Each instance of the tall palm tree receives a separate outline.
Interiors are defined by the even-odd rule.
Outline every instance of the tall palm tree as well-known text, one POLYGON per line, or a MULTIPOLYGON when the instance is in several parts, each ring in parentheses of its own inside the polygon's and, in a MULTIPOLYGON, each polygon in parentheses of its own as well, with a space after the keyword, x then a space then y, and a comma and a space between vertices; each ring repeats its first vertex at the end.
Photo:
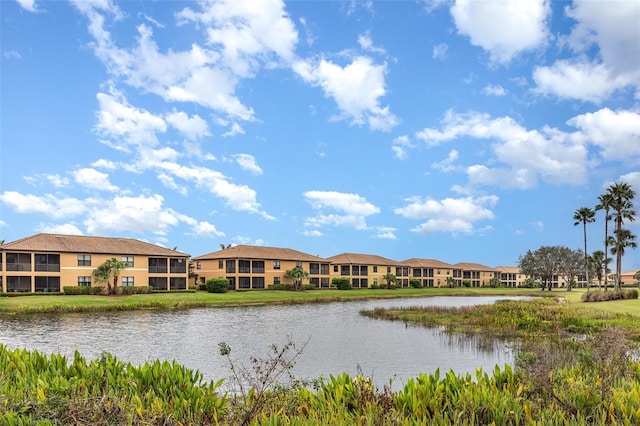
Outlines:
POLYGON ((587 284, 587 290, 589 291, 590 286, 587 247, 587 241, 586 224, 595 222, 595 211, 588 207, 583 207, 576 210, 573 217, 575 221, 574 226, 582 224, 583 225, 584 245, 584 264, 585 276, 587 284))
MULTIPOLYGON (((630 248, 634 249, 637 248, 636 237, 630 230, 623 228, 615 231, 615 236, 616 244, 611 248, 612 254, 616 255, 617 259, 622 257, 625 253, 625 248, 630 248)), ((621 275, 619 268, 619 264, 617 264, 617 274, 616 272, 617 289, 620 289, 620 285, 621 275)))
POLYGON ((633 207, 633 200, 635 196, 635 192, 629 184, 620 182, 610 185, 606 192, 611 195, 611 204, 610 206, 613 211, 613 218, 615 221, 615 229, 614 233, 616 244, 612 251, 616 256, 616 290, 620 290, 621 270, 621 263, 625 247, 634 247, 626 244, 636 244, 628 239, 632 236, 635 241, 635 237, 630 231, 628 233, 622 232, 625 220, 632 222, 635 220, 635 211, 633 207))
POLYGON ((100 265, 92 272, 96 283, 105 282, 107 285, 107 290, 108 294, 115 294, 117 288, 118 278, 122 270, 128 266, 125 262, 119 261, 115 258, 111 258, 100 265), (110 279, 113 275, 113 286, 111 286, 110 279))
MULTIPOLYGON (((590 257, 590 262, 595 274, 598 281, 598 285, 601 290, 602 287, 602 280, 604 276, 608 273, 608 266, 605 262, 606 256, 604 252, 600 250, 595 250, 590 257)), ((608 258, 607 261, 611 261, 608 258)))
MULTIPOLYGON (((600 210, 604 210, 605 214, 605 223, 604 256, 604 267, 607 268, 610 262, 608 256, 609 251, 608 247, 609 243, 608 224, 611 219, 612 218, 610 214, 612 199, 611 194, 606 193, 597 197, 599 202, 596 206, 596 211, 600 210)), ((606 270, 604 273, 605 291, 607 290, 608 280, 608 273, 606 270)))

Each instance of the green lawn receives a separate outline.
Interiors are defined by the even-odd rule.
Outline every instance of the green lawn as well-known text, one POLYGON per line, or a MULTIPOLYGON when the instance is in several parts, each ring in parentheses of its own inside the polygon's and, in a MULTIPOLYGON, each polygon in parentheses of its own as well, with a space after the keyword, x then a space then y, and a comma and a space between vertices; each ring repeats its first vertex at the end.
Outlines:
POLYGON ((62 296, 44 295, 9 297, 0 297, 0 314, 60 312, 103 311, 145 309, 175 309, 201 307, 216 307, 265 304, 286 304, 324 302, 376 298, 416 297, 423 296, 461 296, 506 295, 541 296, 563 298, 569 305, 580 305, 595 309, 613 313, 620 313, 640 316, 640 300, 627 300, 584 304, 580 299, 586 289, 575 289, 570 292, 560 289, 555 289, 551 292, 543 292, 538 289, 478 288, 429 288, 417 289, 410 288, 390 290, 383 289, 331 290, 315 290, 298 292, 286 291, 239 291, 222 294, 214 294, 200 291, 193 293, 162 293, 116 297, 98 296, 62 296))

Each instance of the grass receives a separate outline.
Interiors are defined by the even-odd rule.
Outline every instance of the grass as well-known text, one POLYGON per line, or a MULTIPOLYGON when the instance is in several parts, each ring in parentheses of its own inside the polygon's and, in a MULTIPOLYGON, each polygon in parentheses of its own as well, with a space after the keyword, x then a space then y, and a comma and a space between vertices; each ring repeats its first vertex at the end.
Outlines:
POLYGON ((0 315, 57 312, 82 312, 150 309, 178 309, 202 307, 221 307, 251 305, 282 304, 315 303, 383 298, 439 296, 451 296, 516 295, 529 296, 542 294, 539 290, 526 289, 490 288, 424 288, 420 289, 405 288, 396 290, 378 289, 338 290, 333 289, 304 291, 300 292, 270 290, 240 291, 219 294, 200 292, 140 294, 121 297, 112 297, 88 295, 63 296, 41 295, 33 295, 22 297, 0 297, 0 315))

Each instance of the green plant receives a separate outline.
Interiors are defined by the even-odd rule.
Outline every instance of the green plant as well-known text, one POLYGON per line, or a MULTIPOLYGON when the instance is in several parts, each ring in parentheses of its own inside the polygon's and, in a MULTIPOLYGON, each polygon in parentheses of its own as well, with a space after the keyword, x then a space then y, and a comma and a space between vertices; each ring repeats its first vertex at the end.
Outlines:
POLYGON ((352 288, 351 283, 349 279, 344 277, 340 277, 340 278, 337 277, 332 279, 331 283, 333 287, 335 287, 339 290, 349 290, 352 288))
POLYGON ((420 280, 416 279, 411 279, 410 282, 411 287, 416 288, 422 288, 422 284, 420 280))
POLYGON ((225 293, 228 291, 229 281, 225 278, 219 277, 217 278, 212 278, 206 281, 207 291, 210 293, 225 293))

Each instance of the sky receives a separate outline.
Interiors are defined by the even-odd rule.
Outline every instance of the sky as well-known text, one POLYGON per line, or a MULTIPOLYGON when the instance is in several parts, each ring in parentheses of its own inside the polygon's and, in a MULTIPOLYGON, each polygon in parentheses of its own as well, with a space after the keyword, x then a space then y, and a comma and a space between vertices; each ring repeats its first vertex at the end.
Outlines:
MULTIPOLYGON (((584 1, 513 0, 349 1, 218 0, 214 1, 75 1, 1 0, 0 173, 0 239, 10 242, 39 232, 136 238, 196 256, 218 250, 223 243, 286 247, 327 258, 344 252, 374 254, 400 261, 413 257, 436 259, 452 264, 460 262, 515 266, 525 252, 548 244, 583 249, 583 226, 574 226, 573 213, 581 207, 595 207, 598 198, 612 182, 625 182, 640 191, 640 0, 584 1)), ((588 252, 604 248, 604 213, 598 212, 597 221, 587 226, 588 252)), ((622 270, 640 269, 640 251, 627 249, 622 270)), ((628 227, 640 237, 640 218, 628 227)))

